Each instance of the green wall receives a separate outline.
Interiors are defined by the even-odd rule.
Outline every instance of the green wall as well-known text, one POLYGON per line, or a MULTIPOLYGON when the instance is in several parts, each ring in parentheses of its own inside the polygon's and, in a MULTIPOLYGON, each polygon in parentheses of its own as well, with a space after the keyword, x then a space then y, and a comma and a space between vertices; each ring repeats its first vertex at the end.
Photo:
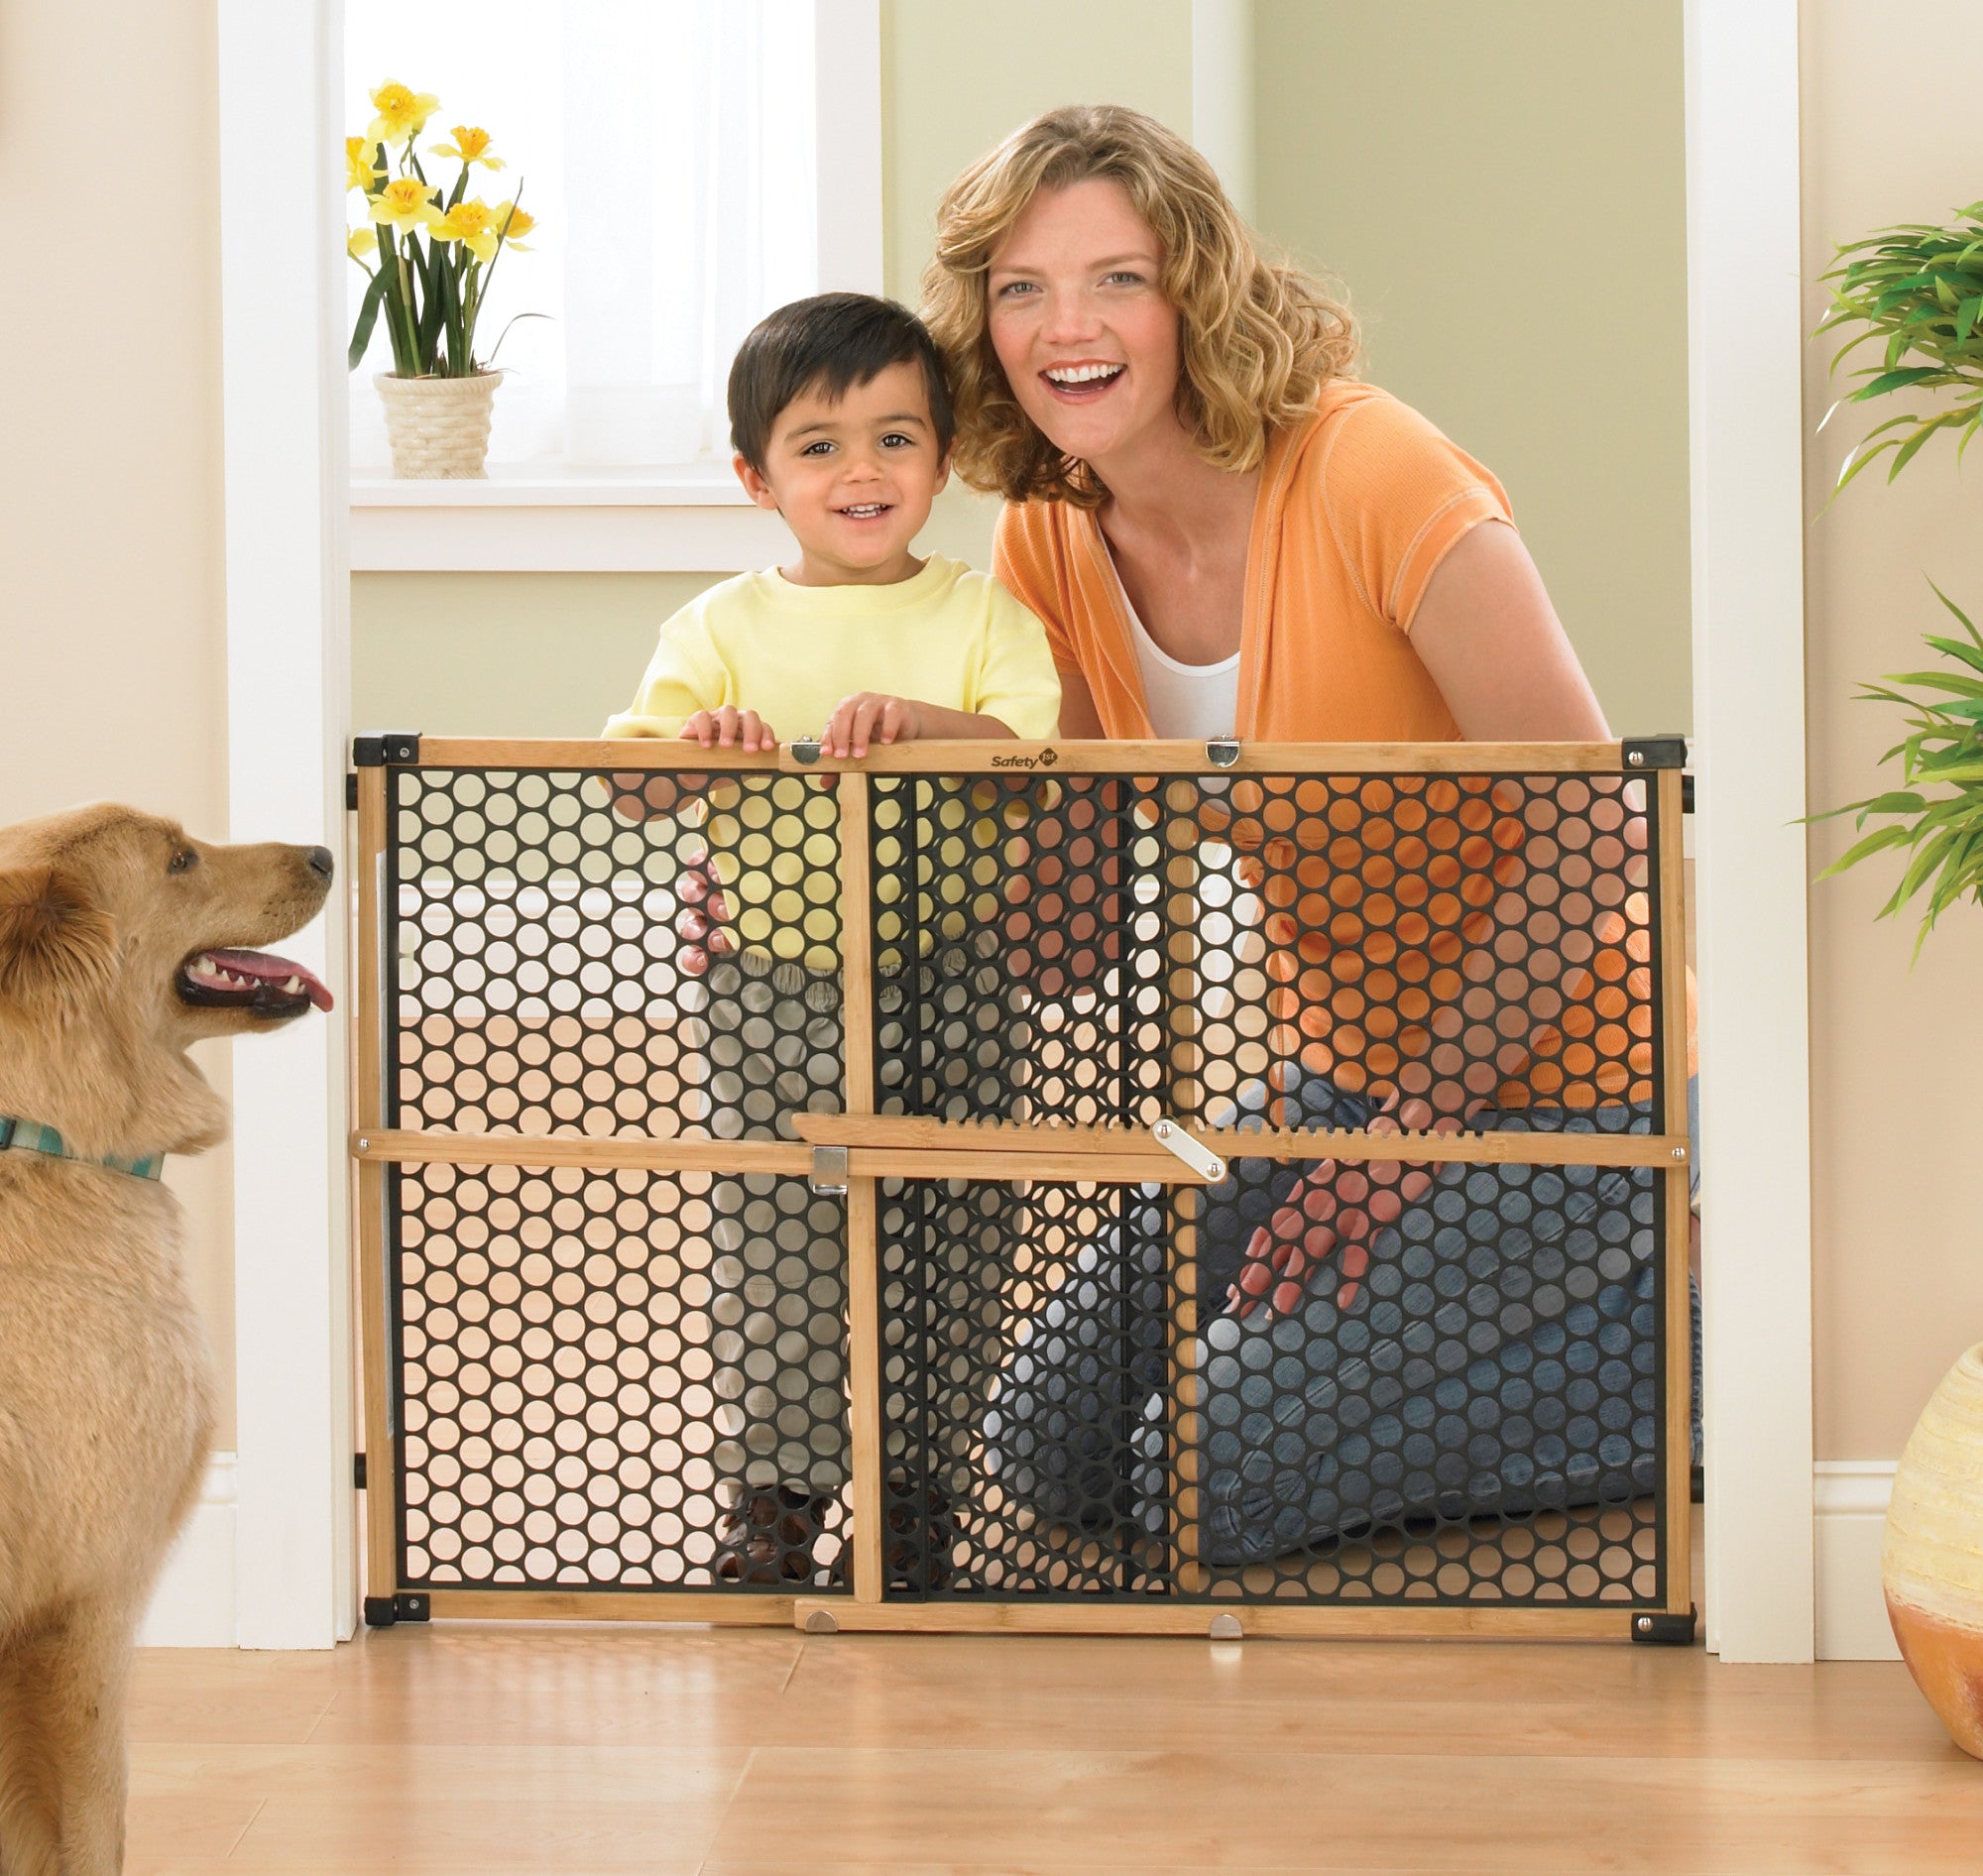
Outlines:
POLYGON ((1682 22, 1680 0, 1628 5, 1553 0, 1484 6, 1473 0, 1256 0, 1257 213, 1265 230, 1344 283, 1366 330, 1369 377, 1416 407, 1497 475, 1616 734, 1685 729, 1691 726, 1682 22))
MULTIPOLYGON (((1417 407, 1498 474, 1615 731, 1629 734, 1691 725, 1681 0, 1600 5, 1565 0, 1482 6, 1467 0, 1254 0, 1257 218, 1265 235, 1344 280, 1368 333, 1369 375, 1417 407)), ((500 734, 587 734, 630 697, 662 618, 728 568, 695 575, 359 574, 353 580, 354 710, 361 724, 500 734)), ((1193 125, 1190 0, 1005 0, 993 33, 977 10, 945 0, 882 0, 884 263, 889 293, 914 304, 941 191, 967 163, 1037 111, 1068 101, 1128 102, 1189 133, 1193 125)), ((955 487, 941 499, 922 545, 988 566, 995 504, 955 487)))
POLYGON ((657 625, 722 574, 375 573, 354 576, 351 613, 353 723, 360 729, 407 730, 432 735, 595 737, 609 715, 629 707, 654 645, 657 625))

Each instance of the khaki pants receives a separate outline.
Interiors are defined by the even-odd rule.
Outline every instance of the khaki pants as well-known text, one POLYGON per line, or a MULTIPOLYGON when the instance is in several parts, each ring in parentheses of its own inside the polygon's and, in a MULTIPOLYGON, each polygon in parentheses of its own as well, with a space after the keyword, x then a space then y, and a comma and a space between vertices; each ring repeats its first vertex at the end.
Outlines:
MULTIPOLYGON (((753 1488, 786 1482, 835 1491, 847 1478, 844 1201, 810 1195, 801 1179, 767 1174, 719 1174, 710 1194, 716 1412, 714 1462, 725 1478, 753 1488)), ((706 1123, 718 1139, 792 1139, 795 1113, 838 1113, 842 1105, 841 974, 747 952, 720 960, 682 996, 682 1039, 707 1062, 706 1123)))

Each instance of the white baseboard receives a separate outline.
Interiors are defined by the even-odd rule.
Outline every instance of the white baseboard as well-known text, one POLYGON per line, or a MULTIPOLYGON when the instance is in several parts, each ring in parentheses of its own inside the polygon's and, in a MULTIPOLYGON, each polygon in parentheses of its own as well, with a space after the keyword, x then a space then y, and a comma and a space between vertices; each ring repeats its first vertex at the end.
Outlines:
MULTIPOLYGON (((1898 1660, 1899 1655, 1885 1611, 1879 1569, 1884 1521, 1897 1463, 1889 1462, 1819 1462, 1813 1466, 1816 1652, 1820 1660, 1898 1660)), ((141 1647, 235 1647, 235 1455, 213 1454, 199 1502, 167 1561, 140 1632, 141 1647)))
POLYGON ((1815 1612, 1816 1657, 1831 1660, 1897 1660, 1901 1658, 1886 1614, 1880 1569, 1885 1520, 1897 1462, 1817 1462, 1813 1468, 1815 1612))
POLYGON ((143 1647, 236 1647, 237 1639, 235 1583, 236 1462, 232 1452, 212 1453, 198 1502, 169 1556, 140 1628, 138 1642, 143 1647))

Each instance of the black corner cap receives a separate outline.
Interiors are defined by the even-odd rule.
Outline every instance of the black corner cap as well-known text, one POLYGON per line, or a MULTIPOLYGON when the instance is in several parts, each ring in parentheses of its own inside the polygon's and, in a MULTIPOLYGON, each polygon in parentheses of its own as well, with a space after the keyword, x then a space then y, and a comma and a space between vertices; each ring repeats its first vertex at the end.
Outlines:
POLYGON ((415 764, 420 759, 420 733, 386 732, 360 735, 353 738, 353 763, 356 768, 415 764))
POLYGON ((1648 738, 1626 739, 1621 746, 1623 762, 1628 769, 1665 768, 1685 768, 1688 759, 1687 738, 1679 735, 1662 735, 1648 738))
POLYGON ((1697 1609, 1691 1607, 1685 1614, 1653 1611, 1636 1613, 1632 1618, 1631 1638, 1636 1645, 1690 1647, 1694 1643, 1697 1609))
POLYGON ((425 1593, 402 1591, 392 1596, 366 1596, 363 1601, 363 1620, 368 1627, 389 1627, 401 1622, 427 1622, 430 1618, 429 1600, 425 1593))

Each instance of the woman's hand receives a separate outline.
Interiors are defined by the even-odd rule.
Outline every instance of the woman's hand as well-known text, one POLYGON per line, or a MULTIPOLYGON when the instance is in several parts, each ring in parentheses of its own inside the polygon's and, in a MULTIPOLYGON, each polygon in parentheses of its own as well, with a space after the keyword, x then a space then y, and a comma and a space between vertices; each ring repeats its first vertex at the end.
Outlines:
POLYGON ((702 748, 739 746, 746 753, 772 752, 777 746, 776 732, 754 711, 726 705, 716 710, 698 710, 685 720, 681 733, 682 739, 699 743, 702 748))
POLYGON ((819 738, 824 752, 836 758, 866 758, 872 741, 884 746, 916 740, 924 734, 924 707, 913 700, 882 693, 865 691, 847 696, 836 706, 819 738))
MULTIPOLYGON (((1263 1308, 1286 1315, 1297 1312, 1312 1280, 1311 1271, 1336 1252, 1341 1279, 1337 1296, 1338 1307, 1345 1310, 1353 1304, 1370 1261, 1369 1238, 1376 1227, 1396 1223, 1405 1206, 1421 1198, 1433 1182, 1424 1165, 1380 1160, 1343 1166, 1334 1159, 1318 1162, 1292 1189, 1269 1225, 1257 1229, 1246 1248, 1239 1273, 1228 1291, 1226 1312, 1244 1318, 1263 1308)), ((1406 1128, 1457 1131, 1458 1121, 1435 1121, 1432 1107, 1418 1098, 1400 1105, 1395 1094, 1384 1111, 1369 1121, 1368 1132, 1397 1133, 1406 1128)))

